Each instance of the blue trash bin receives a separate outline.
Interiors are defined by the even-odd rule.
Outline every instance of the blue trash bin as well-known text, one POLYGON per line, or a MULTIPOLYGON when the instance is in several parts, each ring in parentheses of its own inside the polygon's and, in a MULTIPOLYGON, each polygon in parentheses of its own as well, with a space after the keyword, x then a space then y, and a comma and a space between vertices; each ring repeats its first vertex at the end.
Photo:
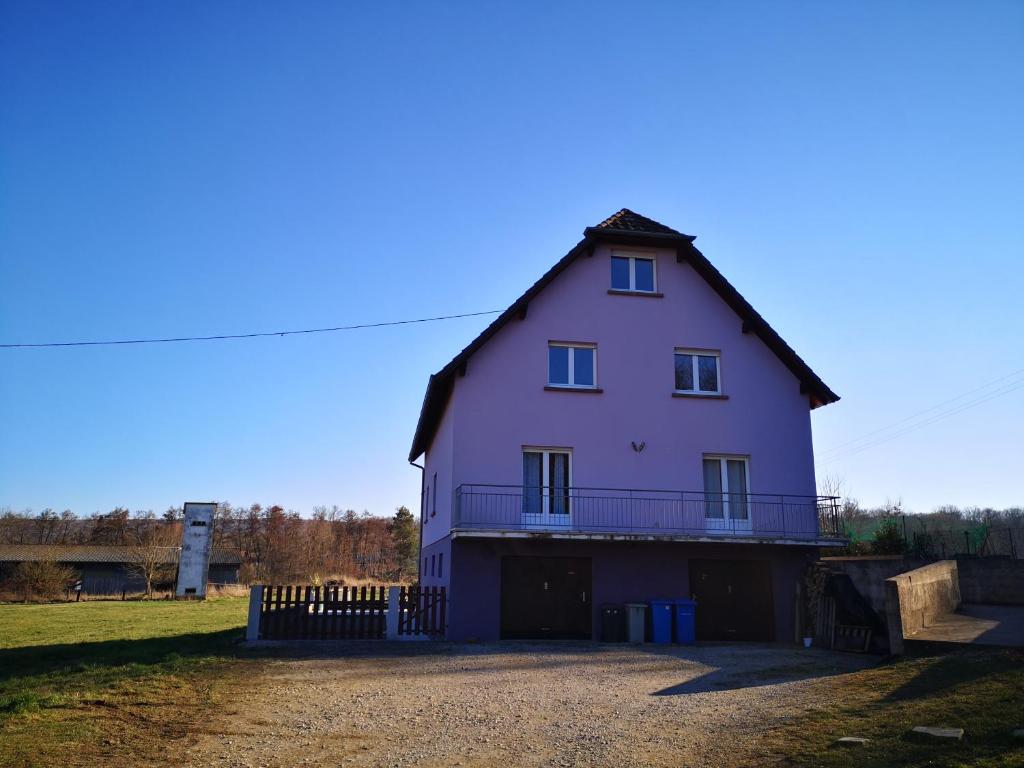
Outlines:
POLYGON ((695 617, 696 601, 689 599, 678 599, 673 601, 675 614, 675 643, 693 644, 695 640, 695 617))
POLYGON ((674 604, 672 600, 651 600, 651 612, 652 642, 662 644, 672 643, 672 632, 674 604))

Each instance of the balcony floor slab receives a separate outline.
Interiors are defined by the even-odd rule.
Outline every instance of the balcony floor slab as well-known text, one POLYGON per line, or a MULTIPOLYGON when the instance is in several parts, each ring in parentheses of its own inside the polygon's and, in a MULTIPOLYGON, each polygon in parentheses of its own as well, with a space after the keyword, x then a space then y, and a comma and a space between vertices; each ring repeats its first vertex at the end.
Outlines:
POLYGON ((837 548, 847 546, 849 542, 845 539, 820 537, 811 539, 787 537, 758 536, 728 533, 714 534, 595 532, 556 530, 485 529, 456 528, 451 531, 451 538, 532 539, 543 539, 589 541, 619 541, 623 542, 656 541, 661 542, 670 541, 695 543, 734 544, 761 544, 814 547, 828 547, 837 548))

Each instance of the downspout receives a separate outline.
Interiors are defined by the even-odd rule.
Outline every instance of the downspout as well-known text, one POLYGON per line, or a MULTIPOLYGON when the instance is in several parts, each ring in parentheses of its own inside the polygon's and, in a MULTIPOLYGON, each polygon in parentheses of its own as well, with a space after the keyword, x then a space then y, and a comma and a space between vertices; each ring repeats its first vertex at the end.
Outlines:
POLYGON ((419 543, 417 559, 417 584, 422 585, 422 574, 421 572, 422 566, 423 531, 424 525, 424 496, 425 474, 425 467, 415 463, 409 459, 409 464, 420 469, 421 473, 420 508, 419 537, 419 543))

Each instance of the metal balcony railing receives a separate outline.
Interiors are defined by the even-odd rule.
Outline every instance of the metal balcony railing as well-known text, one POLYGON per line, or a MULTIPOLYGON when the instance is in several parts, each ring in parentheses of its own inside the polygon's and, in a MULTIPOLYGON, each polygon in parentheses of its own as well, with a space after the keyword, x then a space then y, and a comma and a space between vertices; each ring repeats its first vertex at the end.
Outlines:
POLYGON ((842 537, 837 497, 778 494, 717 494, 701 492, 664 490, 470 484, 463 484, 455 490, 453 528, 494 530, 692 535, 742 536, 768 539, 781 538, 810 540, 842 537))

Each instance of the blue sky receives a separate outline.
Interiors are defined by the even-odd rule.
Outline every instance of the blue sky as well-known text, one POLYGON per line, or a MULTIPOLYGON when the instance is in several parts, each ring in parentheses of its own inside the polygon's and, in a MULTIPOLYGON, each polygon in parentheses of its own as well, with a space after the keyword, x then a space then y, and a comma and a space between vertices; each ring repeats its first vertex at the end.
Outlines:
MULTIPOLYGON (((916 511, 942 504, 1020 505, 1024 387, 880 443, 845 443, 993 381, 1024 382, 1021 296, 1024 292, 1024 5, 1017 3, 595 3, 304 3, 8 3, 0 11, 0 343, 267 331, 503 309, 578 240, 583 228, 626 206, 698 237, 697 245, 844 399, 812 416, 820 471, 845 478, 846 491, 869 505, 899 498, 916 511)), ((282 339, 105 348, 0 350, 0 505, 94 512, 118 505, 159 510, 192 498, 281 504, 304 512, 326 503, 387 515, 400 503, 416 508, 420 476, 405 460, 427 377, 487 325, 480 319, 282 339)), ((999 383, 949 407, 998 391, 999 383)))

